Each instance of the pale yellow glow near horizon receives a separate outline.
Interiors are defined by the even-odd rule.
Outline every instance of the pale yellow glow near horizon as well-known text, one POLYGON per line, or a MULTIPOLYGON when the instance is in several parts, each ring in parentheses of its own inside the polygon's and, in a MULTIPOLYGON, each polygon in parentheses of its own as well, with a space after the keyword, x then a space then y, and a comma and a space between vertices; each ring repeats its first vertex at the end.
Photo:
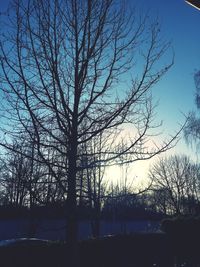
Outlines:
POLYGON ((161 155, 156 156, 149 160, 139 161, 132 163, 128 166, 128 170, 126 172, 126 165, 122 165, 120 166, 118 165, 107 167, 105 171, 105 179, 104 181, 108 182, 108 185, 111 184, 123 186, 125 179, 127 179, 127 185, 131 185, 133 190, 137 192, 138 190, 146 188, 149 185, 150 181, 148 175, 149 174, 149 170, 158 159, 160 157, 167 157, 175 155, 185 155, 189 157, 192 162, 197 164, 200 162, 200 158, 199 153, 196 152, 193 147, 189 146, 186 144, 184 139, 182 138, 175 147, 164 153, 159 154, 161 155))
POLYGON ((131 164, 127 167, 126 165, 122 166, 118 166, 118 165, 107 167, 105 171, 105 178, 108 182, 110 184, 118 185, 122 188, 125 184, 125 179, 128 187, 130 187, 129 186, 136 190, 144 186, 145 187, 148 183, 148 174, 149 168, 152 162, 152 160, 148 160, 150 161, 141 161, 135 162, 131 164), (126 168, 128 168, 128 169, 126 173, 126 168))
POLYGON ((190 1, 185 0, 185 2, 197 9, 200 10, 200 1, 198 5, 196 5, 192 3, 190 1), (198 6, 199 5, 199 6, 198 6))
MULTIPOLYGON (((107 184, 119 185, 123 187, 123 183, 125 183, 125 179, 128 186, 129 185, 137 189, 141 187, 142 185, 146 186, 147 183, 148 185, 148 173, 150 165, 154 160, 154 159, 151 160, 139 160, 134 162, 127 165, 126 164, 118 165, 117 164, 112 166, 106 167, 105 172, 105 181, 109 183, 107 184)), ((119 134, 114 137, 115 139, 115 144, 119 144, 124 141, 127 140, 128 143, 134 142, 135 138, 137 138, 138 132, 136 128, 133 125, 129 124, 124 127, 119 134)), ((149 150, 151 148, 155 148, 155 145, 150 141, 146 143, 145 142, 145 146, 148 146, 149 150)), ((156 138, 158 142, 160 141, 158 137, 156 137, 156 138)))

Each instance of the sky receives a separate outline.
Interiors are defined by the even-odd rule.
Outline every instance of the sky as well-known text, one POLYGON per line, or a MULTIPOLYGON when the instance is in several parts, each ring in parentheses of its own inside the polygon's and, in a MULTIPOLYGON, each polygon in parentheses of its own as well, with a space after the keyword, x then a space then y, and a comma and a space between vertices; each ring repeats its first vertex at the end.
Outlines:
MULTIPOLYGON (((171 41, 173 50, 175 55, 175 61, 173 66, 169 71, 155 87, 153 90, 154 99, 159 101, 159 105, 157 108, 157 121, 163 120, 163 130, 165 136, 173 135, 179 128, 189 111, 195 110, 194 98, 195 92, 194 80, 193 77, 196 70, 200 69, 200 34, 199 30, 200 20, 200 11, 190 6, 183 0, 128 0, 139 10, 144 11, 148 11, 152 18, 157 17, 161 24, 161 34, 164 40, 171 41)), ((129 172, 131 177, 146 177, 148 172, 148 167, 153 161, 141 162, 132 166, 129 172)), ((197 153, 186 145, 183 138, 174 149, 169 152, 172 154, 186 154, 191 156, 195 161, 197 153)), ((8 0, 0 0, 0 13, 7 6, 8 0)), ((119 168, 112 168, 110 171, 114 177, 119 176, 119 168)))
MULTIPOLYGON (((175 61, 173 66, 157 85, 153 89, 154 98, 160 102, 156 110, 157 116, 157 120, 163 120, 163 126, 164 136, 172 135, 179 129, 181 124, 183 124, 188 113, 193 110, 197 111, 194 102, 195 91, 194 78, 193 78, 195 71, 200 69, 200 32, 199 28, 200 22, 200 11, 187 4, 184 0, 135 0, 134 3, 139 10, 148 11, 151 16, 159 19, 161 26, 161 34, 164 40, 171 41, 175 57, 175 61)), ((143 183, 148 175, 148 169, 156 159, 150 161, 135 163, 131 166, 129 172, 130 178, 138 177, 135 179, 138 184, 143 183)), ((183 137, 176 146, 165 155, 184 154, 189 155, 192 159, 194 161, 198 162, 198 154, 195 148, 191 149, 186 143, 183 137)), ((115 173, 115 178, 119 172, 120 174, 120 168, 113 169, 113 173, 115 173)))
MULTIPOLYGON (((173 49, 175 54, 175 59, 174 66, 169 71, 163 79, 157 86, 155 96, 159 98, 159 106, 157 110, 158 116, 163 119, 165 128, 171 133, 178 128, 180 123, 184 122, 184 118, 183 114, 187 115, 189 111, 196 109, 194 102, 195 89, 194 80, 194 75, 195 71, 200 69, 200 50, 199 46, 200 42, 200 34, 199 30, 200 18, 200 11, 187 4, 184 0, 171 0, 167 1, 151 0, 136 1, 141 8, 146 8, 150 10, 152 14, 157 14, 160 19, 162 35, 168 40, 171 40, 173 49)), ((184 139, 175 149, 175 153, 193 153, 185 144, 184 139)))
POLYGON ((159 97, 159 113, 169 128, 176 128, 176 124, 180 122, 182 117, 181 113, 187 114, 189 110, 195 109, 194 102, 194 98, 195 90, 193 76, 196 70, 200 69, 200 51, 199 47, 200 39, 200 35, 198 30, 200 21, 200 12, 189 5, 183 0, 171 0, 167 1, 151 0, 141 0, 136 4, 141 8, 149 9, 152 15, 157 15, 161 23, 161 33, 166 40, 171 40, 173 49, 175 54, 175 61, 174 65, 165 76, 163 80, 157 85, 155 96, 159 97))

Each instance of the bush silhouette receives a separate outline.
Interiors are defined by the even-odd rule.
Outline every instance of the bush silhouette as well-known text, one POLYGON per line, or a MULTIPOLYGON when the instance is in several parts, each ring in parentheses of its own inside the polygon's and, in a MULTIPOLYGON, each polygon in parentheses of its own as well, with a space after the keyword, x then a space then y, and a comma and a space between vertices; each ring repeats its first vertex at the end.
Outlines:
POLYGON ((200 234, 200 217, 174 217, 176 218, 168 219, 164 219, 161 224, 161 230, 170 235, 174 235, 179 236, 179 235, 184 236, 192 236, 190 237, 198 236, 199 238, 200 234))

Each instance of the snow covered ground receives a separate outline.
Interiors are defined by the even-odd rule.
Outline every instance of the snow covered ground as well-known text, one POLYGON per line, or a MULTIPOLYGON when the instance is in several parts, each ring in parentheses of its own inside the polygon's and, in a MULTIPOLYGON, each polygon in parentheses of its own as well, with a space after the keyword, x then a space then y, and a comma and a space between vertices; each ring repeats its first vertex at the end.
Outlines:
MULTIPOLYGON (((64 219, 50 219, 52 220, 36 219, 32 221, 24 219, 19 219, 11 220, 5 219, 7 220, 0 220, 0 240, 4 240, 18 238, 26 238, 33 237, 41 239, 58 240, 65 240, 65 235, 66 223, 64 219)), ((145 231, 152 232, 159 230, 159 222, 155 221, 143 221, 137 220, 135 221, 127 221, 119 222, 105 221, 101 221, 101 230, 100 232, 101 236, 107 235, 124 233, 143 232, 145 231)), ((79 239, 83 240, 91 237, 91 226, 89 221, 81 221, 79 225, 79 239)))

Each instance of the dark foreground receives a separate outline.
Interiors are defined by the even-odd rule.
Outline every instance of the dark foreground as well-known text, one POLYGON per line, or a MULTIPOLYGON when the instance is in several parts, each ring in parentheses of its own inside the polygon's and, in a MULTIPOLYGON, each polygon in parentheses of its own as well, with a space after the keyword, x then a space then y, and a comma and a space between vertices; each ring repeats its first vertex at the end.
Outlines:
MULTIPOLYGON (((146 234, 135 234, 123 236, 106 237, 98 240, 93 240, 83 241, 78 244, 78 257, 77 255, 78 267, 147 267, 151 266, 170 267, 174 266, 195 267, 200 266, 200 253, 199 240, 198 236, 194 237, 189 236, 187 237, 179 236, 175 238, 162 233, 150 233, 146 234)), ((25 243, 20 245, 5 247, 0 247, 0 266, 3 267, 55 267, 67 267, 71 265, 67 263, 69 249, 65 243, 50 243, 48 244, 40 244, 28 245, 25 243)))

